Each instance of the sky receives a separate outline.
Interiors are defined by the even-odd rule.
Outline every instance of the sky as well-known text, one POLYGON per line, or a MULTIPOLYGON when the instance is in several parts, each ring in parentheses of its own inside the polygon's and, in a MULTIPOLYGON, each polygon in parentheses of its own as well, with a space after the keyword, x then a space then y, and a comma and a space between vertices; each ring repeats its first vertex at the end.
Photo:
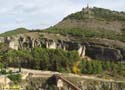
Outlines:
POLYGON ((105 8, 118 11, 125 11, 125 0, 0 0, 0 33, 2 33, 6 31, 11 30, 22 27, 24 27, 28 29, 42 29, 47 28, 56 24, 62 20, 63 18, 72 13, 79 11, 84 7, 86 7, 86 6, 88 2, 91 7, 95 6, 98 7, 105 8))

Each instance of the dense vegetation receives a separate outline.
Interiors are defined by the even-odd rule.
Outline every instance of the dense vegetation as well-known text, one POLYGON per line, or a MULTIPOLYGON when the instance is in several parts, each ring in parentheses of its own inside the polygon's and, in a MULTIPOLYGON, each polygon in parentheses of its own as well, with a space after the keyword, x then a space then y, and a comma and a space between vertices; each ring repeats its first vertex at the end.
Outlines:
POLYGON ((114 76, 119 73, 120 75, 124 75, 125 77, 125 69, 124 64, 119 63, 121 62, 117 63, 112 61, 100 61, 96 60, 92 61, 85 61, 83 60, 81 64, 81 70, 82 68, 81 72, 87 74, 100 74, 105 72, 103 71, 107 71, 111 73, 110 74, 114 76))
MULTIPOLYGON (((103 73, 107 71, 113 74, 117 74, 118 73, 122 75, 125 75, 125 69, 124 64, 119 63, 111 61, 101 61, 95 60, 91 61, 81 60, 81 59, 76 51, 64 51, 59 49, 53 50, 55 49, 36 48, 35 48, 30 51, 18 50, 20 51, 10 50, 8 51, 3 54, 1 54, 1 58, 0 62, 7 65, 7 66, 18 67, 20 68, 21 67, 35 69, 43 70, 47 70, 63 72, 81 73, 86 74, 99 74, 103 73)), ((1 67, 3 66, 1 65, 0 65, 1 67)))
POLYGON ((50 29, 49 29, 46 31, 44 32, 55 33, 59 33, 63 35, 70 35, 79 37, 80 39, 87 38, 93 38, 91 37, 96 38, 96 37, 101 38, 105 38, 115 40, 125 41, 125 34, 124 36, 125 33, 123 28, 122 33, 122 34, 108 30, 97 30, 87 29, 81 28, 83 29, 79 28, 66 29, 52 28, 50 29))
POLYGON ((58 71, 62 71, 62 70, 66 71, 71 70, 71 68, 74 62, 80 59, 80 58, 77 52, 75 51, 70 51, 68 52, 61 50, 46 49, 42 48, 34 48, 31 52, 25 51, 20 51, 10 50, 7 52, 2 56, 1 57, 1 62, 4 63, 8 64, 10 66, 19 67, 21 65, 22 67, 29 68, 44 70, 58 71))
POLYGON ((19 74, 12 74, 8 75, 8 78, 16 84, 20 82, 21 82, 21 75, 19 74))

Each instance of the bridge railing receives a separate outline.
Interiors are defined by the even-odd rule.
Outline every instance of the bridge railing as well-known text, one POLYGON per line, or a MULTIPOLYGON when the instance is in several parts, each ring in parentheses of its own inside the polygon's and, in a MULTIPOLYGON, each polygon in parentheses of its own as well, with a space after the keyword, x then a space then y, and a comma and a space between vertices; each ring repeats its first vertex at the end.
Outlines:
POLYGON ((82 90, 80 88, 75 85, 70 81, 59 75, 55 75, 56 78, 60 79, 65 83, 69 86, 68 87, 72 88, 70 89, 73 90, 82 90))

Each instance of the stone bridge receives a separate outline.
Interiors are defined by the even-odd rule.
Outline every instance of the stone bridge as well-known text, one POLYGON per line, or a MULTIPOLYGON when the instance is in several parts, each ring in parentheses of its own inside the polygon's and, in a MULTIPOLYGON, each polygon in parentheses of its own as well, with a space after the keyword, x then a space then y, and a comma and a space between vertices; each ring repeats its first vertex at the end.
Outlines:
POLYGON ((53 80, 55 80, 55 83, 59 90, 63 90, 64 85, 66 85, 68 88, 68 90, 82 90, 80 88, 75 85, 70 81, 61 76, 61 75, 56 74, 52 76, 53 80))
MULTIPOLYGON (((59 74, 47 75, 48 74, 43 75, 39 74, 35 74, 35 77, 33 74, 29 74, 28 79, 29 80, 34 77, 36 78, 41 77, 48 77, 47 83, 51 85, 52 85, 56 86, 56 90, 81 90, 78 86, 74 84, 70 81, 65 78, 59 74), (52 84, 49 83, 50 81, 51 83, 52 84)), ((45 88, 45 90, 46 90, 46 89, 45 88)))

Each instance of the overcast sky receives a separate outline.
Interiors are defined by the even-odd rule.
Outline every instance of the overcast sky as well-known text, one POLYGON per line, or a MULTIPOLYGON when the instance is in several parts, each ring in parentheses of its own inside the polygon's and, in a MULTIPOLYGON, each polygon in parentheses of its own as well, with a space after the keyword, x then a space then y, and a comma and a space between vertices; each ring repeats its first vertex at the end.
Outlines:
POLYGON ((17 28, 21 27, 25 27, 29 29, 39 29, 46 28, 55 24, 62 20, 65 17, 69 14, 73 13, 74 12, 79 11, 84 7, 86 6, 87 2, 89 2, 90 6, 102 7, 105 8, 120 11, 125 11, 125 0, 0 0, 0 33, 17 28))

